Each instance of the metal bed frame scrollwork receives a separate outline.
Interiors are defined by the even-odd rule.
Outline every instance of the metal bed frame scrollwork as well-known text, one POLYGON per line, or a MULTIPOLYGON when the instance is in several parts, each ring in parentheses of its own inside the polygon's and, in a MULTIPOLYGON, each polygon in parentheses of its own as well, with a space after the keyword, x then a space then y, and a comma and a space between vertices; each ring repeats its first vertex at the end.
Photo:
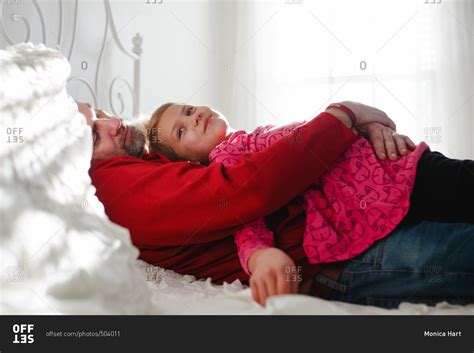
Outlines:
MULTIPOLYGON (((123 75, 118 75, 113 78, 108 86, 108 93, 109 107, 115 115, 122 115, 125 109, 125 105, 122 93, 119 90, 115 96, 114 93, 118 82, 122 82, 129 91, 132 98, 132 113, 135 118, 140 114, 140 60, 142 52, 142 46, 143 38, 137 33, 132 39, 133 47, 131 51, 127 51, 119 38, 112 13, 112 8, 109 0, 102 0, 105 10, 105 27, 102 39, 102 43, 98 58, 93 84, 83 77, 77 76, 73 76, 68 79, 68 85, 72 82, 78 82, 84 85, 91 95, 95 106, 102 107, 106 102, 98 101, 98 88, 104 52, 107 42, 108 31, 110 30, 114 41, 119 50, 127 57, 131 59, 133 63, 133 78, 132 85, 123 75), (120 108, 116 108, 113 97, 116 97, 120 103, 120 108)), ((58 27, 58 32, 56 42, 56 49, 60 50, 67 58, 69 62, 73 54, 76 39, 77 25, 77 19, 79 4, 79 0, 74 0, 74 8, 72 26, 72 32, 70 44, 67 50, 64 43, 63 32, 63 5, 63 0, 57 0, 59 12, 58 27)), ((16 44, 9 35, 7 27, 4 20, 4 15, 9 4, 16 4, 23 3, 23 0, 0 0, 0 33, 9 45, 16 44)), ((46 36, 47 32, 46 25, 42 10, 37 0, 31 0, 34 12, 41 26, 41 43, 46 44, 46 36)), ((17 13, 12 12, 8 18, 11 21, 22 23, 25 29, 26 35, 23 42, 29 42, 31 37, 31 24, 28 18, 17 13)))

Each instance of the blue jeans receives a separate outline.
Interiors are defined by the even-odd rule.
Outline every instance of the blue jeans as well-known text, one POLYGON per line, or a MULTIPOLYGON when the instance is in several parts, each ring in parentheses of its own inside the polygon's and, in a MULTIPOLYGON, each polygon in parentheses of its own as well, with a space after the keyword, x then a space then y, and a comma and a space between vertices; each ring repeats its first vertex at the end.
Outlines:
POLYGON ((346 261, 337 282, 316 274, 315 280, 326 283, 332 288, 331 299, 351 303, 377 306, 387 308, 396 308, 403 302, 424 303, 430 305, 443 301, 463 305, 474 302, 474 224, 464 223, 441 223, 429 221, 422 221, 418 223, 409 223, 403 222, 387 237, 377 242, 365 252, 353 259, 346 261))

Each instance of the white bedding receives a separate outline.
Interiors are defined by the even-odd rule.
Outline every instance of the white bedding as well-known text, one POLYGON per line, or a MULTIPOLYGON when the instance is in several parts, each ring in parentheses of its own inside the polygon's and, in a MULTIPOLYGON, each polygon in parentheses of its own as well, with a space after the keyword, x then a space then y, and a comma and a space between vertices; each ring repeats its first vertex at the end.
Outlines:
POLYGON ((398 310, 390 310, 332 302, 301 295, 282 296, 270 298, 265 309, 252 301, 250 290, 237 281, 219 286, 211 284, 210 279, 197 281, 193 276, 183 276, 167 270, 151 266, 137 260, 138 250, 132 246, 128 231, 108 220, 100 203, 95 196, 87 171, 91 154, 91 133, 65 89, 65 83, 70 71, 69 62, 59 53, 41 45, 23 44, 0 51, 0 186, 0 208, 1 212, 0 233, 0 314, 281 314, 474 314, 474 305, 462 307, 440 304, 435 308, 420 305, 402 304, 398 310), (23 143, 7 143, 12 128, 22 128, 23 143))
POLYGON ((235 315, 239 314, 248 315, 374 315, 405 315, 409 314, 418 315, 474 315, 474 304, 463 306, 451 305, 445 302, 439 303, 434 307, 430 307, 423 304, 402 303, 398 309, 388 310, 371 306, 356 305, 333 301, 328 301, 305 295, 289 295, 270 297, 265 308, 254 302, 251 297, 251 289, 243 285, 237 280, 230 284, 226 283, 220 286, 215 285, 210 282, 210 277, 206 280, 197 280, 192 276, 184 276, 168 270, 152 266, 138 259, 137 265, 149 286, 151 293, 153 314, 182 315, 190 314, 235 315))

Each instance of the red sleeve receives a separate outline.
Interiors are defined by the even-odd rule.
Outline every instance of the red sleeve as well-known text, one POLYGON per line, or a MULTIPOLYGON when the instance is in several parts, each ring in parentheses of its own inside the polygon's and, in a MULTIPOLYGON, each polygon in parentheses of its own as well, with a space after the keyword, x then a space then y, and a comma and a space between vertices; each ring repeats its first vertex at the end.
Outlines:
POLYGON ((204 243, 229 236, 238 226, 274 212, 303 191, 318 177, 357 139, 356 135, 334 116, 324 112, 314 119, 296 129, 293 133, 294 139, 281 139, 262 152, 241 155, 237 165, 225 167, 219 162, 206 167, 196 163, 155 161, 126 157, 116 157, 96 162, 91 167, 90 174, 99 198, 104 205, 107 214, 112 221, 129 229, 134 244, 139 247, 173 246, 204 243))

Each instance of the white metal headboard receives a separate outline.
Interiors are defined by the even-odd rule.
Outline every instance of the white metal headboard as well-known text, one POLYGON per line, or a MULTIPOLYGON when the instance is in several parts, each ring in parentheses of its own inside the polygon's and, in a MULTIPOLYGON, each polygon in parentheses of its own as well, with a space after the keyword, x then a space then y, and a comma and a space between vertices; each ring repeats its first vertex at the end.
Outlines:
MULTIPOLYGON (((125 77, 121 74, 115 75, 108 86, 108 105, 114 114, 118 115, 122 115, 126 104, 123 98, 123 94, 116 88, 118 82, 122 82, 129 91, 132 98, 131 109, 134 117, 138 116, 140 112, 140 59, 142 52, 142 37, 137 33, 132 40, 133 47, 131 51, 127 51, 119 38, 113 17, 111 5, 109 0, 103 0, 106 15, 104 31, 102 38, 102 43, 95 72, 94 79, 92 84, 85 78, 77 75, 69 78, 68 83, 77 82, 84 85, 90 93, 95 106, 102 107, 107 103, 98 100, 99 81, 108 32, 110 30, 114 41, 119 50, 125 55, 133 61, 133 72, 132 83, 125 77), (117 98, 121 107, 116 107, 113 97, 117 98)), ((63 36, 64 32, 63 23, 63 0, 57 0, 59 13, 57 37, 56 40, 56 49, 60 50, 70 60, 73 54, 76 38, 79 0, 74 0, 74 8, 72 26, 72 33, 70 43, 68 49, 65 44, 63 36)), ((23 3, 23 0, 5 0, 1 2, 0 11, 0 33, 8 44, 12 45, 18 43, 13 41, 9 35, 8 29, 4 21, 4 17, 7 13, 6 6, 13 4, 23 3)), ((36 0, 32 0, 33 7, 32 12, 33 16, 38 19, 41 27, 41 42, 46 45, 47 33, 46 25, 41 7, 36 0)), ((12 11, 8 17, 10 21, 22 23, 25 29, 26 35, 23 42, 30 42, 31 30, 31 21, 26 17, 12 11)))

